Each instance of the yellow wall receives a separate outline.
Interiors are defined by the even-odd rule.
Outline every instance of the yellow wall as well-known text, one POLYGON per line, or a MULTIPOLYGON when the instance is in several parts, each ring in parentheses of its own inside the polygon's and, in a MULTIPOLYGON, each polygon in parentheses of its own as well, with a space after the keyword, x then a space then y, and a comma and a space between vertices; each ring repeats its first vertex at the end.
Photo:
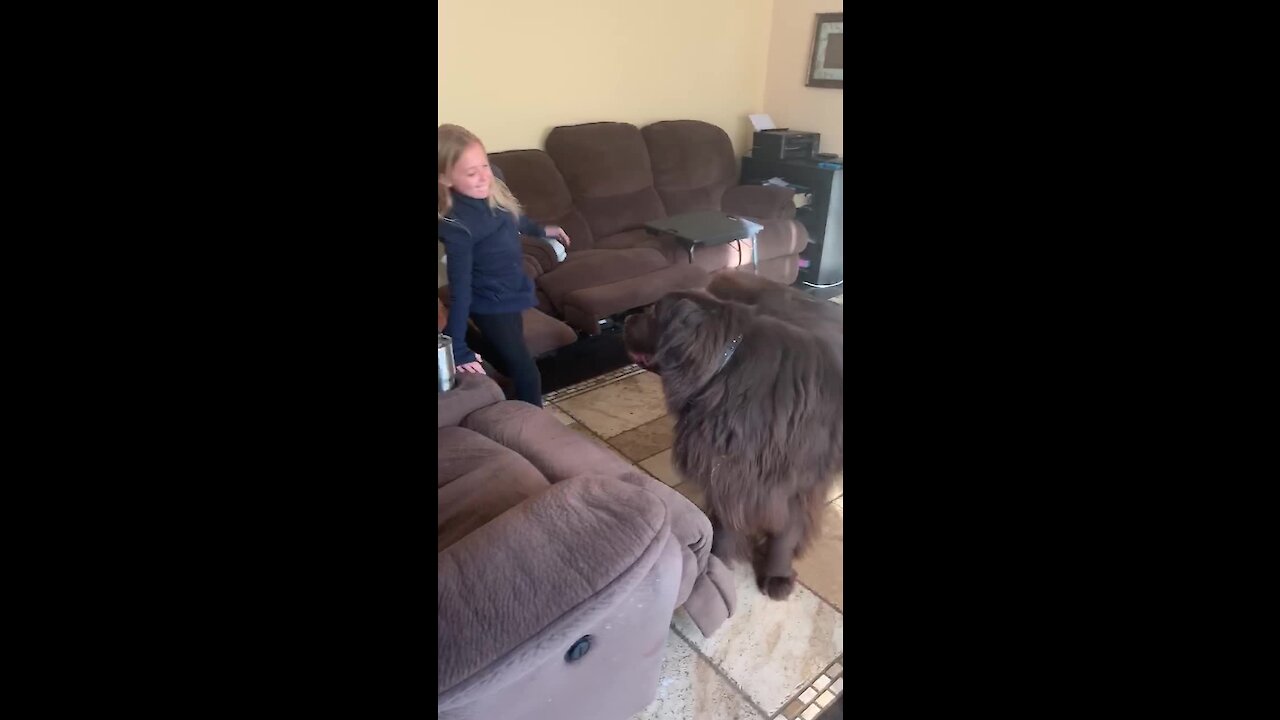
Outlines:
MULTIPOLYGON (((751 130, 746 115, 763 111, 774 0, 438 0, 438 123, 458 123, 479 135, 490 152, 543 147, 544 138, 553 126, 599 121, 623 121, 639 126, 659 120, 697 119, 723 127, 740 155, 750 148, 751 130)), ((778 0, 777 5, 790 5, 792 0, 778 0)))
MULTIPOLYGON (((843 11, 843 0, 438 0, 438 123, 457 123, 480 135, 490 152, 540 147, 553 126, 599 121, 622 121, 641 126, 658 120, 695 119, 713 123, 728 132, 738 155, 746 154, 752 141, 748 113, 768 112, 779 126, 821 132, 821 150, 843 155, 843 90, 805 87, 816 13, 843 11)), ((443 269, 438 264, 438 283, 445 283, 443 269)))
POLYGON ((805 86, 808 70, 817 13, 843 12, 843 0, 777 0, 772 12, 772 28, 763 111, 768 113, 778 126, 821 133, 821 151, 843 155, 843 89, 813 88, 805 86))

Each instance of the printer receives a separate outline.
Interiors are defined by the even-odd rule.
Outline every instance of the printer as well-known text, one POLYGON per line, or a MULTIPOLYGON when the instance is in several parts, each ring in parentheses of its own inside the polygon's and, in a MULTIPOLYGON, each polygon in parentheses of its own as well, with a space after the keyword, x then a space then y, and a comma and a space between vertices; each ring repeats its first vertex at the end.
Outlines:
POLYGON ((795 131, 785 128, 756 131, 753 136, 752 157, 766 160, 809 159, 815 156, 819 149, 820 134, 815 132, 795 131))

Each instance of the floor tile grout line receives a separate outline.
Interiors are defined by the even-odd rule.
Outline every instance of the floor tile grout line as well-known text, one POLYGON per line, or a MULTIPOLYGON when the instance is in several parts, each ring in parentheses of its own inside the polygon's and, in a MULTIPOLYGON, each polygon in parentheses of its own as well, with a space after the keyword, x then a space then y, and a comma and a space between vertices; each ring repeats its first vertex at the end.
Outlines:
MULTIPOLYGON (((656 481, 674 490, 678 485, 683 484, 683 480, 675 485, 670 485, 639 464, 642 461, 632 462, 633 467, 647 475, 656 481)), ((701 511, 705 514, 705 510, 702 510, 702 508, 697 508, 701 511)), ((687 498, 692 504, 692 499, 687 498)), ((655 456, 661 452, 655 454, 655 456)), ((646 458, 647 460, 652 458, 646 458)))
MULTIPOLYGON (((666 451, 671 449, 671 447, 667 447, 657 451, 646 457, 636 460, 637 463, 641 462, 645 462, 652 459, 658 455, 659 455, 666 451)), ((655 422, 657 421, 652 421, 655 422)))
MULTIPOLYGON (((841 677, 844 677, 843 662, 844 653, 842 652, 829 662, 810 680, 805 683, 797 693, 786 700, 778 712, 780 712, 793 702, 798 700, 800 696, 816 682, 818 677, 822 676, 835 664, 839 662, 842 666, 842 670, 841 677)), ((834 677, 823 690, 828 690, 835 680, 834 677)), ((816 700, 817 696, 816 697, 805 705, 813 704, 816 700)), ((821 708, 820 717, 822 713, 825 713, 827 708, 821 708)), ((836 698, 843 696, 843 688, 836 698)))
POLYGON ((732 678, 713 660, 708 656, 694 643, 686 637, 675 627, 673 614, 673 622, 670 626, 670 630, 688 645, 696 655, 704 660, 712 667, 713 671, 728 683, 732 689, 736 692, 757 711, 763 720, 769 720, 772 716, 768 713, 747 693, 743 687, 732 678))
POLYGON ((617 455, 631 466, 656 480, 661 481, 639 465, 628 458, 617 448, 610 443, 606 439, 580 420, 575 417, 575 422, 593 437, 603 443, 606 447, 617 455))
POLYGON ((843 618, 843 613, 841 609, 828 599, 801 580, 797 572, 796 579, 795 577, 796 583, 806 588, 811 593, 821 601, 827 605, 843 618))
POLYGON ((569 416, 576 423, 590 432, 594 436, 607 444, 612 449, 621 454, 607 439, 592 428, 582 419, 573 414, 569 409, 562 407, 557 403, 552 403, 562 412, 569 416))
MULTIPOLYGON (((606 439, 580 420, 573 416, 562 408, 560 409, 570 415, 578 425, 587 431, 590 435, 606 445, 612 451, 625 461, 632 467, 655 480, 675 490, 676 486, 670 485, 639 465, 639 461, 632 461, 606 439)), ((653 456, 655 456, 664 451, 660 451, 653 456)), ((683 481, 677 484, 678 485, 683 484, 683 481)))
MULTIPOLYGON (((773 716, 765 712, 761 706, 757 704, 741 685, 734 680, 711 658, 702 652, 699 647, 677 629, 673 623, 670 627, 671 632, 681 639, 699 656, 708 662, 716 673, 730 683, 732 687, 758 711, 765 720, 770 720, 773 716)), ((825 663, 822 667, 813 677, 808 679, 794 695, 787 698, 778 709, 779 713, 812 686, 815 681, 835 664, 841 661, 844 655, 843 651, 825 663)), ((806 585, 806 589, 813 593, 818 599, 829 606, 838 614, 843 616, 842 612, 819 594, 806 585)), ((843 690, 836 697, 843 696, 843 690)), ((796 578, 799 584, 804 584, 796 578)))
MULTIPOLYGON (((763 709, 747 694, 745 690, 728 676, 710 657, 706 655, 690 640, 686 637, 672 624, 670 630, 692 647, 695 652, 709 662, 717 673, 731 682, 735 688, 740 690, 753 707, 761 711, 767 720, 773 717, 767 713, 763 713, 763 709)), ((792 701, 796 700, 822 675, 836 663, 841 661, 844 655, 843 649, 839 654, 829 661, 792 696, 788 697, 779 708, 778 713, 786 708, 792 701)), ((797 578, 797 583, 802 585, 843 618, 843 613, 821 595, 814 591, 797 578)), ((844 695, 842 691, 837 697, 844 695)))
MULTIPOLYGON (((843 617, 843 611, 833 602, 802 580, 797 572, 796 578, 796 582, 804 587, 821 601, 828 605, 830 608, 843 617)), ((837 500, 843 498, 843 494, 827 502, 825 506, 830 506, 837 500)), ((840 544, 843 546, 843 542, 840 544)))
MULTIPOLYGON (((611 382, 593 388, 589 388, 580 393, 575 394, 571 396, 562 398, 558 398, 554 400, 544 400, 544 403, 550 403, 554 405, 559 409, 567 413, 576 420, 582 422, 565 407, 560 404, 567 400, 576 398, 615 383, 611 382)), ((628 378, 622 378, 615 382, 627 379, 628 378)))

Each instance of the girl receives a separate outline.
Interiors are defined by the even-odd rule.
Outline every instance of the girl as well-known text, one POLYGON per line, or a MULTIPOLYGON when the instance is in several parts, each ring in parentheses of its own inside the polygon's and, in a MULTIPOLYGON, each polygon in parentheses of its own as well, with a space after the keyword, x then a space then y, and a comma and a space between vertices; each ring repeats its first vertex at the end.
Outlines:
POLYGON ((571 241, 562 228, 553 225, 542 229, 522 215, 520 205, 502 180, 492 173, 484 147, 475 135, 460 126, 446 124, 438 127, 438 236, 444 242, 451 299, 445 333, 451 337, 458 372, 484 373, 479 356, 465 345, 468 316, 475 322, 492 353, 495 366, 514 381, 516 398, 542 407, 540 374, 523 340, 522 310, 536 305, 532 280, 524 273, 519 234, 560 240, 567 247, 571 241))

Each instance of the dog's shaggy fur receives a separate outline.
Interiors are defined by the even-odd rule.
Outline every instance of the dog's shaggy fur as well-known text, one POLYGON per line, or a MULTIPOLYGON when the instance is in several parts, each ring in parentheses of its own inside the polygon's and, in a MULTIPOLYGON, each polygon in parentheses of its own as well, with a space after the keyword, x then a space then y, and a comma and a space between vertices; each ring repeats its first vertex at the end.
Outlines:
POLYGON ((707 292, 671 292, 643 314, 628 317, 623 338, 632 357, 661 373, 668 409, 676 418, 673 459, 679 473, 704 487, 715 534, 712 551, 724 560, 753 559, 759 588, 775 600, 787 597, 795 586, 792 560, 805 550, 817 534, 820 513, 834 474, 843 467, 843 308, 775 283, 739 273, 725 273, 712 282, 707 292), (741 337, 725 364, 726 349, 741 337))

